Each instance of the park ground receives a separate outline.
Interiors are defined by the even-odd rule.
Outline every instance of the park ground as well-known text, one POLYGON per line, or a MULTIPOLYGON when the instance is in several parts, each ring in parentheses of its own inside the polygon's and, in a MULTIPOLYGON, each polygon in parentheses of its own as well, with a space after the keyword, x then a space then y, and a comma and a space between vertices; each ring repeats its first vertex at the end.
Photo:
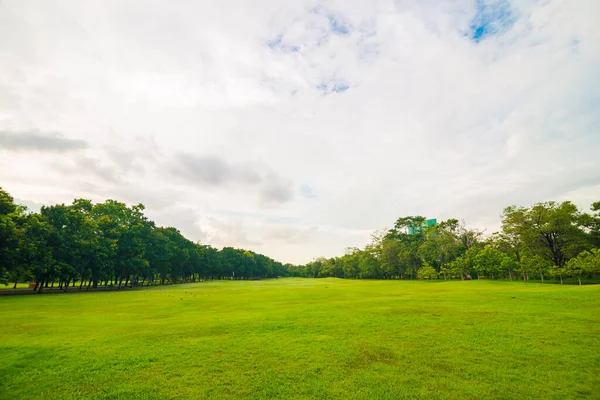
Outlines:
POLYGON ((286 278, 260 281, 216 281, 127 291, 0 297, 0 399, 122 399, 333 398, 514 399, 537 398, 559 399, 600 398, 600 285, 579 286, 480 281, 424 282, 286 278))

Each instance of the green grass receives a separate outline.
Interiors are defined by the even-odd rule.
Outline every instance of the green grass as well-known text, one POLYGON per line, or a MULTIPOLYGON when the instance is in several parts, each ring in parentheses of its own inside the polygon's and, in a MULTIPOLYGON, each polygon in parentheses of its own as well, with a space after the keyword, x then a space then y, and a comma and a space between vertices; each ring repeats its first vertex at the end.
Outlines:
POLYGON ((551 398, 556 399, 600 398, 600 286, 547 285, 482 281, 425 282, 284 279, 264 281, 209 282, 132 291, 36 296, 2 296, 0 304, 0 399, 134 398, 138 399, 265 398, 347 398, 500 399, 551 398))
MULTIPOLYGON (((7 284, 9 285, 0 284, 0 290, 9 290, 14 289, 14 283, 7 284)), ((25 289, 29 288, 29 283, 18 283, 16 289, 25 289)))

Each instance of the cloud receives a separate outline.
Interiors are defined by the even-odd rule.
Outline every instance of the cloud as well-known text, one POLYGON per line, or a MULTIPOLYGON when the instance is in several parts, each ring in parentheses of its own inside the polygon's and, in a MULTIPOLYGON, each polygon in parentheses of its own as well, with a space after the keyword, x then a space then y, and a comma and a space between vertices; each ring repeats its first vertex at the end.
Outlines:
POLYGON ((219 186, 231 183, 252 184, 259 184, 262 180, 261 176, 251 167, 241 164, 231 164, 220 157, 212 155, 203 155, 199 156, 181 153, 176 155, 171 167, 171 172, 191 182, 204 185, 219 186))
POLYGON ((262 185, 261 192, 261 198, 265 204, 278 203, 284 203, 290 201, 293 197, 293 185, 291 180, 283 178, 274 172, 269 172, 266 177, 262 185))
POLYGON ((54 164, 54 168, 63 173, 73 176, 87 177, 88 179, 91 177, 99 178, 105 183, 115 183, 121 181, 121 175, 116 167, 99 158, 91 156, 78 156, 68 159, 61 159, 54 164))
POLYGON ((66 138, 57 133, 44 133, 32 131, 12 131, 0 130, 0 148, 15 151, 32 151, 55 152, 64 152, 84 149, 89 146, 84 140, 66 138))
POLYGON ((279 226, 273 226, 266 230, 263 237, 265 241, 276 242, 294 245, 306 243, 305 242, 318 231, 318 227, 301 227, 279 226))
POLYGON ((249 187, 258 190, 261 202, 266 205, 289 202, 293 197, 293 185, 292 181, 279 175, 263 163, 247 162, 231 163, 218 156, 212 155, 195 155, 184 153, 178 153, 170 164, 169 172, 174 176, 194 184, 206 187, 226 187, 231 189, 244 190, 249 187))
POLYGON ((600 147, 600 82, 597 78, 600 64, 600 31, 597 27, 600 3, 593 0, 480 0, 375 1, 337 0, 283 2, 267 0, 258 5, 236 0, 217 2, 180 2, 176 8, 157 0, 137 4, 115 0, 88 2, 67 0, 63 8, 41 3, 31 8, 24 2, 0 2, 0 120, 1 139, 0 181, 15 197, 45 204, 85 196, 100 201, 107 198, 146 203, 148 213, 163 225, 173 225, 214 245, 243 245, 284 261, 305 262, 315 257, 341 255, 346 247, 365 245, 371 231, 390 225, 400 216, 419 214, 440 219, 463 218, 475 227, 492 229, 505 205, 569 198, 586 209, 598 187, 600 164, 596 150, 600 147), (15 134, 28 133, 36 125, 35 135, 64 140, 52 150, 41 149, 40 141, 15 147, 15 134), (63 132, 63 136, 43 132, 63 132))
POLYGON ((139 173, 144 173, 144 166, 139 162, 138 158, 142 157, 146 158, 150 157, 147 151, 143 152, 139 152, 139 148, 135 150, 126 150, 113 145, 108 145, 103 148, 104 152, 111 161, 124 173, 131 171, 135 171, 139 173))

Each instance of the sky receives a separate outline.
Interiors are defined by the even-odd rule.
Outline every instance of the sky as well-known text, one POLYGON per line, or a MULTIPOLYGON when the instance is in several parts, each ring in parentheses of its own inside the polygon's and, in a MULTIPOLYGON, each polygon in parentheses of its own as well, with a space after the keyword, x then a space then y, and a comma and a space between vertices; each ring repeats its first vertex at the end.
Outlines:
POLYGON ((342 255, 347 247, 364 247, 375 230, 391 227, 397 218, 410 215, 464 219, 469 226, 491 233, 498 228, 502 209, 511 204, 527 206, 537 202, 571 200, 583 209, 600 199, 600 8, 598 0, 439 0, 249 1, 71 0, 0 0, 0 185, 31 210, 84 197, 99 202, 111 198, 131 204, 144 203, 147 216, 161 225, 177 227, 188 238, 218 247, 229 246, 247 248, 284 262, 305 263, 317 257, 342 255))

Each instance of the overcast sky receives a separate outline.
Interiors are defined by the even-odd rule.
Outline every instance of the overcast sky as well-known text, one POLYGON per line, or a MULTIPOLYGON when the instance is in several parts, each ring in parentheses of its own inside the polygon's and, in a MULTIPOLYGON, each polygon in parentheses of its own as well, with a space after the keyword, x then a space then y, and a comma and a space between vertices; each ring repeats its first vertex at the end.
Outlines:
POLYGON ((0 185, 22 203, 34 209, 42 204, 69 203, 76 197, 146 204, 148 216, 160 224, 178 227, 188 238, 221 247, 228 245, 252 249, 284 262, 304 263, 318 256, 341 255, 348 246, 364 246, 374 230, 392 226, 399 216, 420 215, 440 220, 454 217, 490 232, 498 227, 501 210, 509 204, 528 205, 541 201, 570 199, 585 209, 600 197, 600 2, 596 0, 427 0, 259 1, 0 0, 0 185))

